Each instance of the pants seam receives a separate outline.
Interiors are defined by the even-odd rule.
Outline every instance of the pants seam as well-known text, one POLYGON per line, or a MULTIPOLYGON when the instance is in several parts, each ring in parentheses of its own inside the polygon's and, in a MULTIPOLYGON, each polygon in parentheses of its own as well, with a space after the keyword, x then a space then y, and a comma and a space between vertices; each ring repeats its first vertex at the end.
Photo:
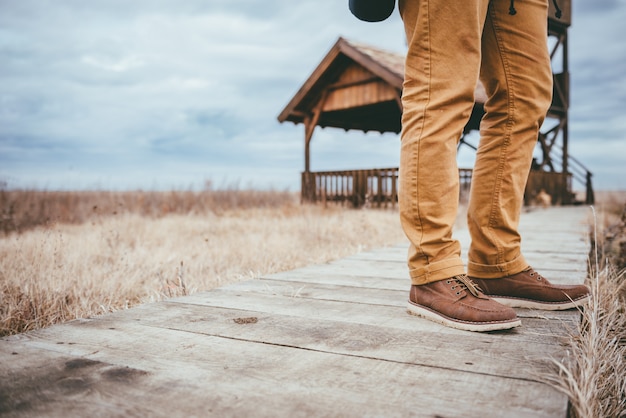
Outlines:
POLYGON ((504 264, 504 249, 500 239, 497 235, 493 233, 493 229, 498 223, 496 219, 498 211, 498 206, 501 205, 501 194, 504 168, 506 163, 506 157, 510 143, 514 123, 513 116, 515 112, 514 90, 512 81, 510 77, 510 68, 506 55, 507 51, 503 43, 496 17, 496 11, 491 3, 489 9, 490 20, 495 39, 498 46, 499 55, 501 60, 507 86, 507 100, 508 104, 507 109, 507 121, 504 141, 500 151, 498 163, 498 168, 494 185, 494 190, 488 230, 491 238, 496 245, 497 259, 498 264, 504 264))
MULTIPOLYGON (((425 71, 427 74, 428 82, 427 99, 422 111, 422 124, 420 128, 420 137, 418 138, 416 163, 414 172, 415 176, 414 183, 419 185, 420 151, 423 143, 422 139, 426 120, 426 115, 429 104, 430 104, 432 76, 431 54, 430 25, 429 0, 424 1, 425 6, 424 7, 427 14, 425 21, 427 25, 425 32, 428 35, 425 40, 428 59, 425 64, 425 71)), ((422 249, 422 245, 424 234, 423 222, 420 207, 420 188, 416 187, 415 203, 416 221, 420 231, 420 237, 419 244, 417 248, 421 255, 425 260, 426 265, 430 263, 429 257, 422 249)))

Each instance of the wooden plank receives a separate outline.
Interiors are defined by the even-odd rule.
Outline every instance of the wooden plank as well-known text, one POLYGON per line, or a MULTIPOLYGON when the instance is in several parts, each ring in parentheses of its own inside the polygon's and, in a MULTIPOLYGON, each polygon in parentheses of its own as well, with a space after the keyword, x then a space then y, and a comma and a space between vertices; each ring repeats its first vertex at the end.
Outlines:
POLYGON ((362 277, 376 277, 382 279, 397 279, 408 280, 408 273, 406 264, 400 263, 390 263, 377 261, 361 260, 341 260, 341 261, 309 266, 297 270, 300 272, 313 271, 319 272, 319 274, 356 275, 362 277))
MULTIPOLYGON (((343 259, 328 264, 317 266, 323 271, 330 271, 336 274, 340 274, 347 271, 354 272, 362 271, 369 276, 374 276, 393 279, 409 278, 406 263, 375 260, 359 259, 343 259)), ((569 258, 556 258, 549 254, 533 253, 526 257, 529 263, 542 269, 562 271, 570 271, 573 273, 581 272, 583 268, 581 280, 584 279, 586 272, 586 264, 582 264, 575 257, 569 258)))
MULTIPOLYGON (((256 311, 178 303, 167 303, 150 306, 146 309, 134 309, 121 317, 111 316, 101 319, 97 325, 84 322, 65 329, 62 334, 55 333, 54 338, 47 332, 44 339, 51 341, 41 343, 41 337, 33 344, 43 344, 56 351, 60 341, 72 346, 67 348, 69 353, 75 353, 77 341, 81 344, 100 337, 96 336, 103 328, 120 331, 133 329, 132 333, 144 332, 136 326, 177 330, 202 335, 317 351, 425 366, 521 379, 538 380, 537 369, 519 367, 519 362, 528 362, 530 357, 536 360, 535 366, 545 366, 545 354, 558 355, 558 350, 552 343, 544 339, 532 348, 520 350, 511 340, 527 340, 528 338, 513 334, 463 334, 465 338, 456 344, 449 344, 449 338, 434 329, 431 331, 374 326, 356 323, 330 322, 324 319, 310 318, 304 323, 300 317, 256 311), (485 362, 483 359, 498 355, 507 358, 508 362, 485 362)), ((108 342, 117 348, 118 343, 108 342)))
MULTIPOLYGON (((522 250, 525 254, 526 251, 545 251, 574 254, 586 254, 589 249, 588 245, 582 237, 574 236, 570 234, 540 234, 536 232, 532 232, 522 236, 522 250)), ((465 230, 455 234, 456 239, 459 239, 464 245, 464 253, 466 253, 470 240, 469 232, 465 230)))
MULTIPOLYGON (((563 259, 580 262, 582 257, 584 258, 588 255, 590 243, 585 242, 569 244, 569 249, 559 245, 559 241, 549 241, 538 239, 533 240, 525 240, 523 251, 525 255, 541 253, 542 254, 548 254, 560 260, 563 259)), ((406 263, 407 255, 408 242, 406 243, 400 243, 395 246, 384 247, 369 251, 359 253, 346 257, 346 259, 356 259, 354 260, 364 259, 391 262, 399 262, 406 263)), ((469 234, 460 241, 466 246, 465 242, 469 242, 469 234)))
MULTIPOLYGON (((328 284, 365 287, 379 289, 401 290, 408 292, 410 282, 408 278, 408 274, 402 278, 398 277, 394 278, 382 278, 374 276, 358 276, 354 274, 342 274, 321 272, 321 274, 317 274, 312 269, 307 271, 285 272, 264 276, 265 279, 280 280, 298 282, 328 284)), ((581 270, 574 272, 571 270, 554 270, 539 268, 537 269, 552 282, 559 284, 563 284, 582 283, 587 273, 581 270)))
POLYGON ((334 285, 341 285, 368 288, 379 289, 402 290, 408 292, 410 287, 410 283, 406 277, 400 279, 398 278, 384 279, 374 276, 359 276, 355 274, 342 274, 322 272, 317 272, 313 269, 303 270, 298 269, 297 271, 276 273, 262 277, 266 279, 289 281, 300 283, 314 283, 334 285))
MULTIPOLYGON (((226 286, 221 289, 238 292, 252 292, 260 294, 276 295, 298 299, 313 299, 361 304, 380 305, 405 309, 408 293, 407 289, 395 290, 363 287, 358 285, 332 284, 304 281, 300 282, 294 281, 286 281, 267 279, 259 279, 242 282, 226 286)), ((570 311, 540 311, 529 309, 517 309, 518 316, 531 318, 550 319, 567 322, 572 321, 577 322, 570 311)))
MULTIPOLYGON (((404 307, 377 305, 366 305, 359 303, 346 303, 342 301, 307 299, 280 296, 268 294, 261 296, 249 292, 237 291, 231 292, 227 287, 217 290, 185 297, 183 303, 195 305, 229 309, 241 309, 249 311, 295 316, 305 321, 314 319, 333 321, 334 326, 344 323, 362 324, 381 327, 394 328, 405 331, 418 329, 423 332, 435 332, 441 334, 449 334, 461 338, 467 337, 467 332, 445 327, 430 321, 423 320, 407 314, 404 307)), ((563 331, 568 321, 576 321, 576 316, 569 312, 557 321, 551 322, 543 319, 538 320, 536 316, 532 315, 528 317, 528 328, 524 327, 520 330, 514 330, 508 334, 516 336, 520 341, 541 343, 551 336, 563 331)))
POLYGON ((100 325, 95 321, 69 324, 37 334, 37 340, 23 341, 16 354, 7 353, 6 346, 0 347, 0 355, 14 360, 1 370, 2 383, 22 375, 24 368, 32 369, 31 378, 15 382, 12 386, 3 383, 1 387, 7 409, 23 408, 23 417, 41 411, 51 417, 63 417, 79 409, 81 416, 236 416, 399 416, 421 415, 470 416, 558 416, 564 414, 562 395, 537 382, 521 379, 506 379, 506 385, 501 377, 459 371, 452 369, 445 370, 445 382, 434 368, 403 362, 383 361, 362 356, 350 356, 199 334, 191 332, 142 325, 136 322, 110 323, 106 320, 100 325), (138 365, 128 373, 139 376, 116 388, 106 382, 106 370, 123 370, 133 352, 142 354, 132 360, 138 365), (88 364, 78 370, 70 365, 78 359, 85 359, 98 363, 88 364), (531 396, 541 389, 545 394, 539 400, 531 396), (35 371, 30 361, 24 361, 29 357, 35 359, 35 371), (68 379, 67 369, 75 371, 68 379))
POLYGON ((390 306, 405 307, 408 290, 406 285, 399 289, 394 290, 381 287, 363 287, 356 281, 352 283, 322 283, 305 280, 301 281, 294 281, 267 279, 260 279, 241 282, 223 287, 224 290, 228 290, 248 292, 255 292, 261 294, 278 295, 293 298, 328 300, 390 306))
MULTIPOLYGON (((410 284, 409 276, 405 266, 399 268, 387 269, 371 263, 365 264, 358 271, 349 269, 345 266, 340 266, 329 264, 309 266, 291 271, 277 273, 263 276, 263 278, 292 281, 305 281, 332 284, 345 284, 349 285, 400 290, 404 289, 408 291, 410 284)), ((550 280, 560 284, 573 283, 582 283, 587 275, 586 268, 582 267, 580 263, 562 264, 550 264, 551 260, 543 261, 537 257, 533 258, 528 257, 528 261, 540 272, 550 280)))
MULTIPOLYGON (((471 333, 444 327, 406 314, 405 305, 409 283, 405 262, 406 242, 364 253, 337 261, 276 274, 177 299, 143 306, 92 319, 82 320, 0 340, 0 413, 15 416, 277 416, 452 416, 485 417, 494 416, 566 417, 567 398, 539 380, 549 358, 565 356, 562 344, 569 332, 576 332, 579 316, 576 311, 550 312, 517 309, 524 326, 507 332, 471 333)), ((566 281, 583 281, 586 258, 585 240, 580 238, 580 228, 559 229, 559 224, 574 225, 586 217, 583 211, 554 211, 523 213, 524 227, 531 230, 526 257, 550 278, 566 281), (556 251, 562 239, 569 251, 556 251), (550 253, 536 248, 549 242, 550 253)))

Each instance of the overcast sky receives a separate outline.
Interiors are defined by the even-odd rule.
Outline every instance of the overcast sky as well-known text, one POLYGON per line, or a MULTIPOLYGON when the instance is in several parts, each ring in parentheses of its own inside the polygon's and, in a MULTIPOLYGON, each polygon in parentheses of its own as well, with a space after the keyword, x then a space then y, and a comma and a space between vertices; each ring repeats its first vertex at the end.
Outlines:
MULTIPOLYGON (((214 185, 298 190, 304 152, 302 125, 280 124, 276 117, 340 36, 402 53, 405 47, 402 26, 396 11, 391 19, 377 24, 359 22, 347 11, 348 0, 285 1, 281 0, 0 0, 0 184, 10 187, 32 187, 50 189, 176 189, 201 188, 207 179, 214 185)), ((573 23, 569 33, 571 83, 570 152, 593 172, 595 189, 626 189, 626 2, 622 0, 573 0, 573 23)), ((397 135, 346 133, 342 130, 318 128, 312 140, 312 170, 388 167, 398 165, 399 140, 397 135)), ((473 155, 465 150, 459 157, 460 166, 471 165, 473 155)))

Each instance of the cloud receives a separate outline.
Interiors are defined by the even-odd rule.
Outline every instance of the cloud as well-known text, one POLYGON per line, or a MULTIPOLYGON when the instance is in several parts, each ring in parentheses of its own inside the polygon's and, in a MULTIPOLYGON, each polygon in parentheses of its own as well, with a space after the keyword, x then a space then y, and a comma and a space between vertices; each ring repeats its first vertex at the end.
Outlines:
POLYGON ((581 0, 577 1, 573 1, 573 5, 575 12, 580 12, 581 14, 585 14, 600 15, 600 17, 604 17, 608 12, 619 11, 620 7, 619 0, 581 0))
MULTIPOLYGON (((225 0, 132 0, 0 0, 0 178, 11 185, 56 188, 136 188, 201 186, 208 177, 218 183, 231 180, 260 187, 299 187, 299 173, 303 168, 303 127, 278 123, 276 117, 340 36, 403 53, 405 47, 402 26, 397 12, 386 22, 371 24, 358 21, 348 12, 347 1, 323 0, 316 2, 225 0)), ((616 174, 622 167, 624 121, 622 115, 626 99, 626 63, 623 52, 625 5, 617 1, 574 1, 573 25, 570 31, 570 68, 572 83, 572 106, 570 114, 570 148, 594 171, 599 187, 619 187, 616 174), (608 143, 606 162, 598 143, 608 143)), ((319 170, 379 167, 398 164, 398 137, 393 135, 362 134, 331 129, 317 129, 312 144, 312 167, 319 170)))

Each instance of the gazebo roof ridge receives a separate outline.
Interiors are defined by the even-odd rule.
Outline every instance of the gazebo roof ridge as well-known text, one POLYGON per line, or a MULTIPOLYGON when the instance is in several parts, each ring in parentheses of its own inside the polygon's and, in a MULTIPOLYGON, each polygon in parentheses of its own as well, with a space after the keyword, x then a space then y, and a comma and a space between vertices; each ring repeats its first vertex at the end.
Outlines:
POLYGON ((393 81, 395 85, 399 82, 399 84, 394 86, 401 89, 404 77, 405 59, 405 54, 391 51, 367 44, 342 37, 338 39, 349 45, 361 54, 374 61, 373 64, 382 66, 387 71, 391 72, 396 77, 392 80, 386 80, 389 81, 393 81))

